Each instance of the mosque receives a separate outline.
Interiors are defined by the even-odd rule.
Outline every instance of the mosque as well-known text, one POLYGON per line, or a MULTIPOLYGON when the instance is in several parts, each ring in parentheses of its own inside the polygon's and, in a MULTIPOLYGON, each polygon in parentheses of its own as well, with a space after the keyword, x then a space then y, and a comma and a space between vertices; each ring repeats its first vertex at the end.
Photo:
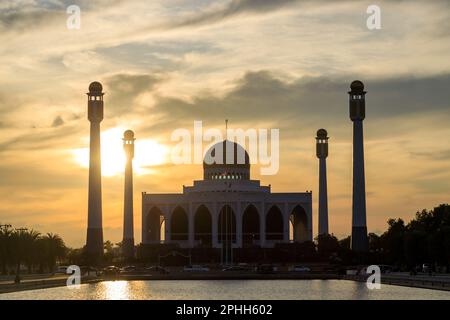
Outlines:
MULTIPOLYGON (((274 262, 303 259, 308 251, 314 250, 313 231, 312 192, 272 193, 271 186, 262 186, 259 180, 252 180, 250 174, 250 156, 242 146, 227 139, 212 146, 205 154, 203 164, 203 179, 194 181, 192 186, 183 186, 183 192, 163 194, 142 193, 142 241, 138 248, 138 258, 151 261, 178 254, 202 262, 220 262, 224 264, 247 261, 257 262, 266 261, 274 262)), ((94 82, 89 86, 88 99, 88 118, 90 122, 90 157, 89 180, 88 220, 86 251, 89 256, 99 258, 103 257, 103 243, 100 152, 100 124, 103 119, 103 88, 99 82, 94 82)), ((363 252, 368 251, 366 213, 364 162, 363 121, 365 117, 365 97, 364 84, 357 79, 350 85, 349 98, 350 119, 353 123, 353 159, 352 250, 363 252)), ((123 254, 130 259, 135 257, 133 218, 133 181, 134 133, 128 129, 124 134, 123 144, 127 159, 125 172, 123 254)), ((318 226, 319 234, 329 234, 328 219, 326 160, 328 156, 328 132, 321 128, 317 133, 316 154, 319 161, 319 185, 318 226)))
POLYGON ((192 186, 183 186, 183 193, 159 194, 142 193, 142 244, 147 245, 170 244, 180 248, 213 248, 221 250, 222 257, 231 258, 234 250, 244 248, 274 248, 276 244, 296 242, 312 241, 312 192, 296 193, 271 193, 271 186, 262 186, 259 180, 251 180, 249 154, 237 143, 226 140, 211 147, 206 153, 203 165, 203 180, 194 181, 192 186), (208 157, 213 158, 219 150, 223 155, 223 161, 205 161, 208 157), (238 153, 245 154, 245 161, 238 161, 238 153))

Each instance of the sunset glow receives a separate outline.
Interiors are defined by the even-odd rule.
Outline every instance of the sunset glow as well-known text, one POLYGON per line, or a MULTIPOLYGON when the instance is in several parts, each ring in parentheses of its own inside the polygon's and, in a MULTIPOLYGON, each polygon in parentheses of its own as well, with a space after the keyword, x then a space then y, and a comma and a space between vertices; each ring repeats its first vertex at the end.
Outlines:
MULTIPOLYGON (((123 144, 122 140, 125 129, 121 127, 117 127, 104 131, 101 135, 101 148, 102 168, 102 175, 109 177, 123 174, 125 165, 125 154, 123 150, 123 144)), ((140 175, 151 174, 153 171, 152 166, 160 165, 167 161, 168 148, 151 139, 141 139, 136 141, 135 148, 135 157, 133 163, 134 173, 140 175)), ((89 147, 71 150, 74 161, 80 166, 84 168, 89 168, 89 147)), ((88 137, 84 137, 82 141, 88 141, 88 137)))

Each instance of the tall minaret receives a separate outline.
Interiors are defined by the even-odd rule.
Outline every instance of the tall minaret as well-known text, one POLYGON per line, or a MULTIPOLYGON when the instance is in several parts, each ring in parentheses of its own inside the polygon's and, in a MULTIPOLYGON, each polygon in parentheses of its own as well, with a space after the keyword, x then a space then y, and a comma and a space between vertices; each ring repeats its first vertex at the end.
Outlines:
POLYGON ((360 81, 356 80, 351 83, 351 90, 349 94, 350 117, 353 122, 353 193, 352 216, 352 229, 351 246, 352 250, 362 252, 368 251, 368 241, 366 219, 365 175, 364 164, 363 121, 365 117, 365 97, 364 84, 360 81))
POLYGON ((98 82, 92 82, 89 87, 88 100, 88 118, 90 122, 90 151, 89 174, 88 221, 86 248, 88 255, 98 258, 103 255, 103 241, 102 218, 102 206, 101 183, 101 167, 100 144, 100 123, 103 119, 103 98, 102 85, 98 82))
POLYGON ((320 129, 317 131, 316 144, 316 154, 319 159, 319 224, 319 230, 318 234, 320 235, 329 233, 328 226, 328 212, 327 189, 327 178, 326 159, 328 155, 328 140, 329 138, 326 129, 320 129))
POLYGON ((134 258, 134 239, 133 216, 133 168, 132 163, 134 156, 134 144, 135 140, 133 131, 128 130, 124 132, 123 144, 126 157, 125 178, 124 201, 124 219, 123 236, 122 249, 124 257, 129 258, 134 258))

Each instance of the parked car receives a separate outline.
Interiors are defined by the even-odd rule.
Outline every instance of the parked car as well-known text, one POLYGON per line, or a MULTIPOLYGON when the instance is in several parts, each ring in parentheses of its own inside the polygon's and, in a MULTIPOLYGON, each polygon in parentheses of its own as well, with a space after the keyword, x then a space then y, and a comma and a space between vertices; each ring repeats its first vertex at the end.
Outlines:
POLYGON ((249 271, 249 268, 244 266, 228 266, 230 267, 223 268, 222 271, 229 272, 233 272, 233 271, 237 272, 241 271, 242 272, 249 271))
POLYGON ((393 272, 393 267, 389 265, 379 265, 380 269, 380 270, 382 274, 389 273, 393 272))
POLYGON ((103 274, 106 276, 115 276, 119 275, 121 269, 115 266, 109 266, 103 269, 103 274))
POLYGON ((83 275, 91 276, 95 275, 95 276, 99 275, 100 272, 101 274, 101 270, 97 269, 93 267, 87 266, 81 266, 80 268, 82 276, 83 275))
POLYGON ((55 272, 57 274, 66 274, 68 266, 59 266, 55 272))
POLYGON ((264 264, 256 267, 256 271, 259 273, 273 273, 277 271, 279 269, 275 266, 266 264, 264 264))
POLYGON ((422 265, 422 270, 420 270, 424 273, 430 273, 431 271, 431 267, 430 265, 425 263, 425 264, 422 265))
POLYGON ((291 270, 293 272, 303 273, 307 273, 311 272, 311 269, 310 268, 305 266, 297 265, 298 266, 293 266, 291 270))
POLYGON ((156 273, 165 274, 169 274, 169 271, 166 269, 160 266, 153 266, 145 268, 145 271, 148 273, 156 273))
POLYGON ((134 266, 126 266, 122 268, 121 267, 120 272, 122 272, 127 273, 136 271, 138 269, 134 266))
POLYGON ((209 268, 204 266, 198 265, 188 265, 184 267, 183 271, 188 272, 208 272, 209 270, 209 268))

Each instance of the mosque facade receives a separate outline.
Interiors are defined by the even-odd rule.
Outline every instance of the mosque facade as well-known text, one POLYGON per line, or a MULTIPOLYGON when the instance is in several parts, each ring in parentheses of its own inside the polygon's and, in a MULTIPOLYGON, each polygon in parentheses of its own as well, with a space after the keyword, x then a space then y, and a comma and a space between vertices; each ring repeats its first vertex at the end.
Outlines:
POLYGON ((206 248, 220 249, 225 256, 233 254, 234 249, 249 248, 274 248, 279 244, 300 243, 313 240, 312 225, 312 192, 280 193, 273 193, 270 186, 262 186, 259 180, 252 180, 250 176, 250 163, 248 154, 239 144, 226 140, 211 147, 206 153, 203 164, 203 180, 194 181, 192 186, 183 186, 183 192, 163 194, 142 193, 142 245, 171 245, 183 249, 206 248), (244 155, 243 161, 239 161, 239 154, 244 155), (222 152, 223 157, 217 156, 217 152, 222 152))

